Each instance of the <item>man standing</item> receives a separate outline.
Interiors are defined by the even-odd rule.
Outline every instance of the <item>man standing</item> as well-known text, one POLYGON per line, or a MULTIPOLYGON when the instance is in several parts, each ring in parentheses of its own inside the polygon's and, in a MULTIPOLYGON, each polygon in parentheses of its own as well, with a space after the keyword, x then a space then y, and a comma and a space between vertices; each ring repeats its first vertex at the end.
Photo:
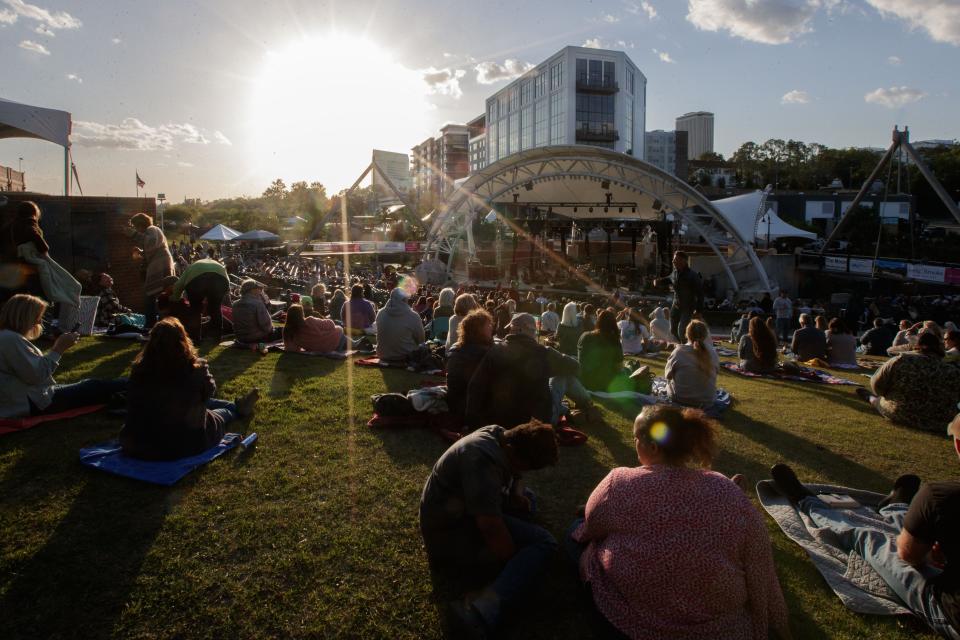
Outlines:
POLYGON ((787 296, 785 291, 780 289, 777 299, 773 300, 772 310, 775 315, 775 320, 778 337, 782 343, 786 343, 789 339, 790 329, 792 328, 793 308, 793 303, 787 296))
POLYGON ((704 299, 701 276, 689 268, 689 257, 684 251, 675 251, 673 258, 674 270, 668 278, 660 278, 655 281, 655 286, 661 286, 664 281, 668 279, 674 291, 673 305, 671 309, 671 330, 682 344, 685 340, 685 333, 686 327, 695 313, 702 311, 704 299))

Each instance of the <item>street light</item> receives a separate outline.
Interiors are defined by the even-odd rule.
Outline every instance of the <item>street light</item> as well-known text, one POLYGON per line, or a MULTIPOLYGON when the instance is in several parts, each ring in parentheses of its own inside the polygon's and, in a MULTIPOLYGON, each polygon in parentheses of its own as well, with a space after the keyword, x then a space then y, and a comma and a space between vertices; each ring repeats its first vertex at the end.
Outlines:
POLYGON ((766 241, 766 249, 769 250, 770 246, 770 232, 772 220, 772 217, 769 211, 760 219, 761 224, 765 222, 767 226, 766 241))
POLYGON ((18 170, 21 174, 22 172, 22 165, 23 157, 19 157, 18 159, 19 161, 18 170))

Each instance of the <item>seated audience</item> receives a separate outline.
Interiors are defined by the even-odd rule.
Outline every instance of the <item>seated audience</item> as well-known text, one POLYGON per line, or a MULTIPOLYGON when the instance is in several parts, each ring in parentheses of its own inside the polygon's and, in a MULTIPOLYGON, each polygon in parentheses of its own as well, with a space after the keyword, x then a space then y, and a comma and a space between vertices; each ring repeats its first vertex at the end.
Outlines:
POLYGON ((597 315, 596 309, 594 305, 588 303, 583 306, 581 321, 581 325, 584 332, 594 331, 597 315))
POLYGON ((738 349, 738 354, 740 367, 747 371, 755 373, 769 373, 777 369, 778 359, 778 345, 776 337, 760 316, 754 316, 749 323, 748 333, 741 338, 738 349))
POLYGON ((620 333, 617 327, 614 314, 604 309, 597 318, 596 328, 592 331, 584 333, 580 338, 578 346, 578 359, 580 363, 580 379, 586 389, 593 391, 602 391, 606 392, 627 389, 628 374, 624 375, 623 360, 623 352, 620 340, 620 333))
POLYGON ((234 420, 251 416, 260 393, 256 387, 236 402, 215 399, 216 384, 205 360, 199 357, 183 326, 177 319, 168 317, 158 322, 151 330, 149 340, 133 362, 127 394, 127 416, 119 437, 125 455, 148 460, 174 460, 198 454, 218 444, 226 431, 226 425, 234 420))
POLYGON ((899 329, 894 338, 891 347, 898 347, 903 345, 910 344, 909 336, 910 334, 911 324, 909 320, 904 319, 899 322, 899 329))
POLYGON ((493 318, 486 310, 474 309, 459 323, 460 328, 457 341, 449 350, 446 364, 447 374, 447 402, 450 412, 461 419, 465 417, 468 386, 477 367, 493 344, 493 318))
POLYGON ((815 319, 815 327, 819 330, 825 332, 828 330, 827 318, 823 315, 818 315, 815 319))
POLYGON ((342 307, 341 318, 345 331, 354 335, 363 335, 365 329, 371 328, 375 321, 377 312, 372 302, 366 299, 361 285, 354 285, 351 289, 350 299, 342 307))
POLYGON ((62 355, 80 340, 79 333, 63 333, 57 338, 49 352, 45 354, 31 342, 42 334, 42 319, 48 304, 41 299, 27 294, 16 294, 7 300, 0 309, 0 418, 18 418, 59 413, 82 407, 109 403, 114 394, 126 390, 127 378, 105 379, 87 379, 69 384, 57 384, 53 377, 62 355))
POLYGON ((465 425, 474 428, 495 423, 508 429, 526 422, 533 418, 556 426, 559 420, 563 396, 569 394, 581 410, 592 415, 594 409, 588 394, 577 377, 581 368, 576 359, 565 355, 554 349, 538 344, 535 319, 530 314, 517 314, 508 326, 510 332, 502 343, 491 348, 475 371, 468 387, 465 425))
POLYGON ((343 289, 337 288, 332 294, 328 309, 330 319, 342 324, 342 310, 347 301, 343 289))
POLYGON ((739 343, 740 338, 747 333, 749 321, 749 313, 743 313, 740 318, 735 321, 731 329, 730 338, 730 342, 735 343, 739 343))
POLYGON ((312 300, 313 313, 322 318, 327 316, 326 286, 322 283, 318 283, 312 287, 310 297, 312 300))
POLYGON ((644 408, 633 424, 639 468, 614 468, 593 491, 587 503, 583 519, 575 522, 566 546, 577 564, 593 605, 602 617, 600 637, 696 639, 707 638, 789 638, 788 614, 776 573, 766 524, 747 496, 734 482, 709 468, 717 449, 717 425, 697 410, 657 406, 644 408))
POLYGON ((675 348, 671 353, 666 363, 664 376, 667 380, 668 396, 676 403, 692 407, 705 408, 714 404, 716 400, 716 383, 719 370, 719 359, 712 345, 711 335, 706 324, 698 320, 693 320, 686 327, 686 343, 675 348))
POLYGON ((281 330, 274 327, 263 289, 263 285, 251 279, 246 279, 241 285, 240 291, 241 297, 233 304, 231 320, 233 326, 236 339, 239 343, 252 344, 263 342, 271 342, 281 338, 281 330))
MULTIPOLYGON (((830 507, 804 486, 791 468, 783 464, 777 464, 770 470, 777 488, 820 528, 830 531, 851 552, 863 558, 907 607, 934 631, 945 638, 960 638, 960 581, 957 576, 960 564, 960 481, 921 483, 920 478, 912 474, 899 476, 889 495, 881 503, 879 512, 894 533, 888 533, 875 526, 859 526, 847 516, 849 512, 830 507)), ((960 414, 953 419, 948 428, 954 451, 960 456, 960 414)))
POLYGON ((653 312, 654 316, 650 324, 650 329, 654 339, 663 343, 670 344, 675 344, 677 341, 672 332, 669 313, 671 312, 667 307, 661 306, 656 308, 653 312))
POLYGON ((571 356, 576 356, 579 339, 583 332, 582 324, 578 315, 576 302, 571 301, 564 306, 562 312, 562 317, 556 333, 557 341, 557 348, 561 353, 571 356))
POLYGON ((326 353, 334 351, 346 351, 350 343, 342 328, 329 319, 323 319, 311 316, 306 316, 304 306, 297 304, 293 304, 288 308, 286 322, 282 333, 285 351, 304 351, 326 353))
POLYGON ((122 305, 118 297, 112 289, 114 282, 111 276, 106 273, 101 273, 96 284, 100 287, 97 294, 99 298, 95 323, 97 327, 106 327, 110 325, 119 314, 129 314, 133 310, 122 305))
POLYGON ((496 324, 496 336, 502 338, 506 336, 509 330, 509 325, 515 312, 516 306, 516 301, 509 299, 497 307, 495 316, 496 324))
POLYGON ((535 580, 556 553, 557 543, 549 532, 519 515, 529 516, 531 505, 520 475, 556 464, 558 457, 556 436, 550 426, 532 420, 508 430, 496 425, 485 426, 455 442, 436 462, 423 490, 419 511, 420 527, 430 565, 437 572, 464 585, 466 590, 481 588, 450 606, 458 627, 451 637, 484 637, 498 628, 502 613, 535 590, 535 580), (482 584, 493 571, 497 577, 492 583, 482 584))
POLYGON ((887 350, 892 346, 895 335, 891 331, 890 326, 880 318, 876 318, 873 323, 873 328, 867 331, 861 336, 860 341, 864 348, 866 355, 881 356, 887 355, 887 350))
POLYGON ((960 358, 960 331, 956 330, 948 330, 944 336, 945 356, 952 361, 960 358))
POLYGON ((560 324, 560 317, 556 311, 556 304, 552 302, 547 304, 547 310, 541 315, 540 322, 540 331, 545 334, 551 335, 556 333, 560 324))
POLYGON ((636 308, 627 307, 621 314, 621 318, 618 324, 623 354, 642 354, 646 352, 653 353, 659 350, 649 331, 647 320, 636 308))
POLYGON ((960 401, 960 363, 943 361, 943 344, 933 331, 920 334, 915 353, 902 353, 885 362, 871 377, 870 386, 872 393, 862 388, 857 389, 858 394, 873 405, 879 413, 892 422, 906 426, 940 433, 954 414, 960 401))
POLYGON ((450 318, 449 323, 448 331, 445 343, 445 348, 448 352, 458 341, 459 324, 468 313, 478 307, 475 297, 467 292, 458 296, 454 303, 454 315, 450 318))
POLYGON ((387 304, 376 315, 377 340, 376 349, 377 356, 384 360, 394 362, 405 362, 425 342, 425 332, 420 316, 409 306, 407 293, 402 288, 396 288, 391 291, 387 304))
POLYGON ((456 293, 454 289, 447 287, 440 291, 436 304, 433 308, 431 319, 437 318, 450 317, 456 313, 454 308, 456 293))
POLYGON ((831 366, 844 366, 853 367, 858 366, 856 358, 857 341, 845 322, 839 318, 833 318, 830 322, 826 337, 828 361, 831 366))
POLYGON ((219 343, 223 332, 221 305, 224 298, 229 292, 229 278, 223 264, 213 259, 208 258, 195 261, 186 268, 175 284, 170 297, 171 301, 180 301, 185 293, 189 304, 188 320, 186 327, 193 342, 201 341, 202 313, 205 306, 209 318, 208 333, 219 343))
POLYGON ((827 359, 827 346, 825 333, 815 326, 809 314, 804 313, 800 315, 799 321, 801 328, 795 331, 792 339, 790 348, 798 361, 804 362, 814 359, 827 359))

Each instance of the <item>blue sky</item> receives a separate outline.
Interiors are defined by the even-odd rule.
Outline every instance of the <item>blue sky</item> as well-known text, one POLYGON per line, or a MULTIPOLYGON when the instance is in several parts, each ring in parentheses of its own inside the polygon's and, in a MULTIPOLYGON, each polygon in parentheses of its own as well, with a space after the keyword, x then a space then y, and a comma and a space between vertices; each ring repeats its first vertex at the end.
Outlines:
MULTIPOLYGON (((348 186, 364 167, 373 147, 406 152, 446 122, 463 122, 483 111, 484 99, 515 75, 566 45, 594 45, 626 51, 648 78, 647 129, 673 129, 675 116, 697 109, 716 113, 716 148, 727 156, 747 139, 792 138, 835 146, 887 146, 893 124, 910 124, 913 139, 960 138, 960 2, 953 0, 614 0, 570 3, 498 0, 475 2, 329 0, 321 2, 222 0, 204 2, 119 0, 100 2, 0 0, 0 98, 69 110, 74 118, 74 156, 86 194, 134 195, 133 171, 144 177, 147 193, 165 192, 171 200, 259 194, 273 178, 319 180, 331 191, 348 186)), ((62 179, 59 149, 36 141, 1 140, 0 164, 16 167, 22 155, 30 189, 57 193, 62 179)))

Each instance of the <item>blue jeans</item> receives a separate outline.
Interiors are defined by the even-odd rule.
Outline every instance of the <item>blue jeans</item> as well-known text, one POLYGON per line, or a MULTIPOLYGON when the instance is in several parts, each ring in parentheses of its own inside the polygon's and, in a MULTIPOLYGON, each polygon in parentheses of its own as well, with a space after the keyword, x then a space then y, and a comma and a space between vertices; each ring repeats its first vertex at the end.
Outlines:
POLYGON ((211 410, 212 413, 217 416, 223 427, 230 422, 236 420, 239 416, 236 405, 232 402, 224 400, 211 398, 205 402, 206 408, 211 410))
POLYGON ((45 409, 38 409, 31 404, 31 415, 37 415, 54 414, 82 407, 108 403, 114 393, 126 391, 128 379, 123 377, 110 380, 100 379, 87 379, 75 383, 54 385, 52 401, 45 409))
POLYGON ((555 376, 549 379, 549 385, 552 397, 552 424, 556 426, 562 414, 565 413, 562 401, 565 396, 569 396, 581 408, 589 406, 592 404, 589 393, 580 381, 576 376, 568 375, 570 376, 555 376))
POLYGON ((686 339, 685 334, 686 328, 692 318, 692 312, 688 311, 682 311, 677 307, 672 307, 670 312, 671 328, 673 333, 679 340, 680 344, 685 343, 686 339))
POLYGON ((788 342, 790 335, 790 331, 792 324, 792 318, 776 318, 775 322, 777 330, 777 333, 781 341, 788 342))
POLYGON ((515 517, 504 515, 503 518, 517 551, 506 563, 493 583, 471 602, 490 630, 496 628, 500 620, 502 609, 515 603, 528 594, 532 583, 536 580, 557 549, 557 542, 549 532, 540 526, 515 517))
MULTIPOLYGON (((900 559, 897 552, 895 534, 873 528, 857 527, 840 517, 843 511, 832 509, 817 497, 808 497, 799 502, 799 509, 807 514, 818 527, 828 528, 838 536, 845 549, 855 551, 877 572, 912 612, 921 618, 935 631, 948 638, 960 639, 960 635, 949 623, 938 600, 934 596, 931 581, 938 572, 932 569, 917 568, 900 559)), ((908 504, 890 504, 879 511, 893 531, 901 531, 908 504)))

